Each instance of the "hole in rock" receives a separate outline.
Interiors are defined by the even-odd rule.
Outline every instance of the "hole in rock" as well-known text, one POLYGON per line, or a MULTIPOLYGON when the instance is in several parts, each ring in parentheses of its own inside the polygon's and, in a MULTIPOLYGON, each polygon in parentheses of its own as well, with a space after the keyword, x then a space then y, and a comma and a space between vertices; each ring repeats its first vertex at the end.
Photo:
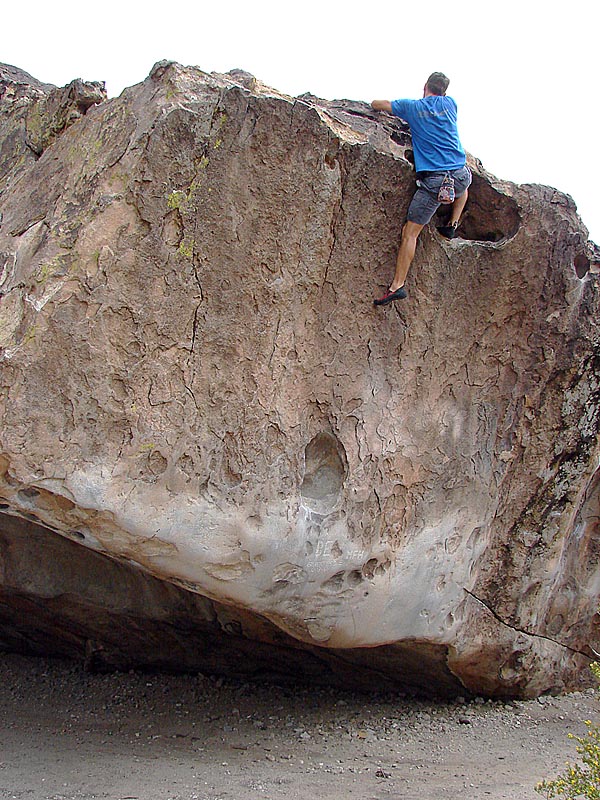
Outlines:
POLYGON ((368 579, 373 579, 378 563, 377 559, 373 558, 370 559, 363 565, 362 572, 368 579))
MULTIPOLYGON (((518 231, 521 221, 517 203, 510 197, 494 189, 489 182, 473 172, 473 180, 469 190, 469 197, 457 233, 457 237, 468 240, 497 243, 513 237, 518 231)), ((438 222, 446 222, 450 215, 450 206, 442 206, 437 215, 438 222)))
POLYGON ((576 274, 579 279, 582 279, 586 276, 590 269, 590 261, 585 254, 581 253, 575 257, 574 262, 574 267, 576 274))
MULTIPOLYGON (((398 144, 405 147, 411 143, 411 138, 408 132, 394 130, 391 134, 391 139, 398 144)), ((407 150, 404 157, 412 163, 414 163, 414 155, 412 150, 407 150)))
POLYGON ((363 580, 362 574, 360 570, 352 570, 347 577, 347 581, 350 586, 355 587, 359 585, 363 580))
POLYGON ((320 513, 327 513, 333 510, 337 502, 346 474, 345 453, 341 444, 332 434, 322 433, 316 436, 310 441, 305 450, 305 469, 304 476, 300 491, 305 503, 310 509, 320 513))
POLYGON ((330 591, 337 592, 341 590, 343 585, 345 573, 342 571, 335 574, 329 578, 322 584, 322 588, 330 591))
POLYGON ((151 474, 155 476, 160 476, 166 470, 168 463, 160 451, 154 450, 148 455, 148 469, 151 474))
POLYGON ((39 496, 40 492, 36 489, 32 487, 26 487, 28 488, 21 489, 18 493, 19 497, 26 500, 34 499, 39 496))

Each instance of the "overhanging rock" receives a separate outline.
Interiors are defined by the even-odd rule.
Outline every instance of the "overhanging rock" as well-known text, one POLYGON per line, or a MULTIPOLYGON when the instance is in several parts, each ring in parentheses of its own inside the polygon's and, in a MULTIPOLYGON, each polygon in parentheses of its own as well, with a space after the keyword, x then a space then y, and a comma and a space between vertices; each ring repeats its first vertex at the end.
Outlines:
POLYGON ((376 310, 370 300, 391 276, 399 233, 414 187, 409 134, 400 121, 372 113, 366 104, 283 97, 244 73, 214 75, 162 61, 146 81, 107 102, 98 83, 59 91, 4 69, 0 126, 0 330, 1 432, 0 639, 9 647, 79 656, 108 665, 276 673, 370 685, 408 685, 420 691, 525 696, 577 687, 599 639, 599 358, 597 254, 570 198, 550 188, 499 182, 471 158, 475 178, 459 239, 443 240, 432 225, 423 232, 402 307, 376 310))

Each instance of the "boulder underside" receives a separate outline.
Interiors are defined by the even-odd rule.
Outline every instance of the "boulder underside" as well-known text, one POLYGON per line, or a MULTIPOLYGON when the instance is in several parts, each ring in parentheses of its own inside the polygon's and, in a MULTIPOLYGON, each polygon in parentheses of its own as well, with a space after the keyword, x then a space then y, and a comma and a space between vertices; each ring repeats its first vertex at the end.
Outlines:
POLYGON ((0 534, 0 547, 4 568, 4 582, 0 590, 0 649, 28 654, 64 657, 81 661, 89 671, 124 671, 135 667, 153 671, 214 673, 259 680, 341 686, 369 691, 402 691, 426 695, 452 696, 465 691, 446 665, 447 647, 422 643, 400 643, 364 649, 335 650, 307 645, 289 636, 264 618, 244 610, 216 602, 156 578, 146 572, 83 547, 33 523, 4 516, 0 534))
POLYGON ((577 688, 588 681, 586 666, 600 645, 600 445, 600 350, 597 254, 570 198, 550 188, 500 182, 469 156, 474 178, 458 238, 445 241, 432 224, 422 232, 403 304, 375 310, 371 299, 391 276, 400 229, 414 189, 410 136, 405 124, 356 102, 284 97, 243 72, 215 75, 161 61, 146 81, 107 101, 102 85, 79 81, 57 90, 11 67, 0 70, 0 648, 81 658, 91 668, 197 670, 448 695, 528 696, 577 688))

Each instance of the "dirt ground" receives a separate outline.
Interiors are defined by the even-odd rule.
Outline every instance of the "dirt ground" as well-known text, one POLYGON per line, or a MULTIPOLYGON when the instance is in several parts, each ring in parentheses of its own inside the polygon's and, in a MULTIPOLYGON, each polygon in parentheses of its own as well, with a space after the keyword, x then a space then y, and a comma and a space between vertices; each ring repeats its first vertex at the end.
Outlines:
POLYGON ((368 696, 333 690, 282 687, 197 676, 150 675, 137 673, 101 675, 85 673, 80 666, 60 661, 0 654, 0 799, 79 800, 86 797, 125 800, 343 800, 405 800, 539 798, 533 787, 539 779, 555 776, 576 754, 566 732, 583 733, 585 719, 598 720, 600 702, 592 690, 563 697, 511 703, 471 702, 436 704, 389 696, 368 696))

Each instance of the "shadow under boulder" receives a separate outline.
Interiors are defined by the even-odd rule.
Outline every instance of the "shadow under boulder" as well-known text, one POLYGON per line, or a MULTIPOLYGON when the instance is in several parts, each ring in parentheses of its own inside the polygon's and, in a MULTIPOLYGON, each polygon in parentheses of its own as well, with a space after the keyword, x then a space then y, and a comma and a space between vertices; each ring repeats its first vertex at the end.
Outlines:
POLYGON ((163 581, 122 560, 108 557, 28 520, 0 513, 0 651, 67 658, 82 662, 89 672, 126 671, 133 668, 157 672, 222 674, 234 677, 285 683, 339 686, 370 692, 394 690, 421 696, 442 697, 470 694, 446 666, 447 647, 414 643, 334 651, 302 644, 272 625, 267 619, 232 606, 224 605, 170 582, 163 581))

